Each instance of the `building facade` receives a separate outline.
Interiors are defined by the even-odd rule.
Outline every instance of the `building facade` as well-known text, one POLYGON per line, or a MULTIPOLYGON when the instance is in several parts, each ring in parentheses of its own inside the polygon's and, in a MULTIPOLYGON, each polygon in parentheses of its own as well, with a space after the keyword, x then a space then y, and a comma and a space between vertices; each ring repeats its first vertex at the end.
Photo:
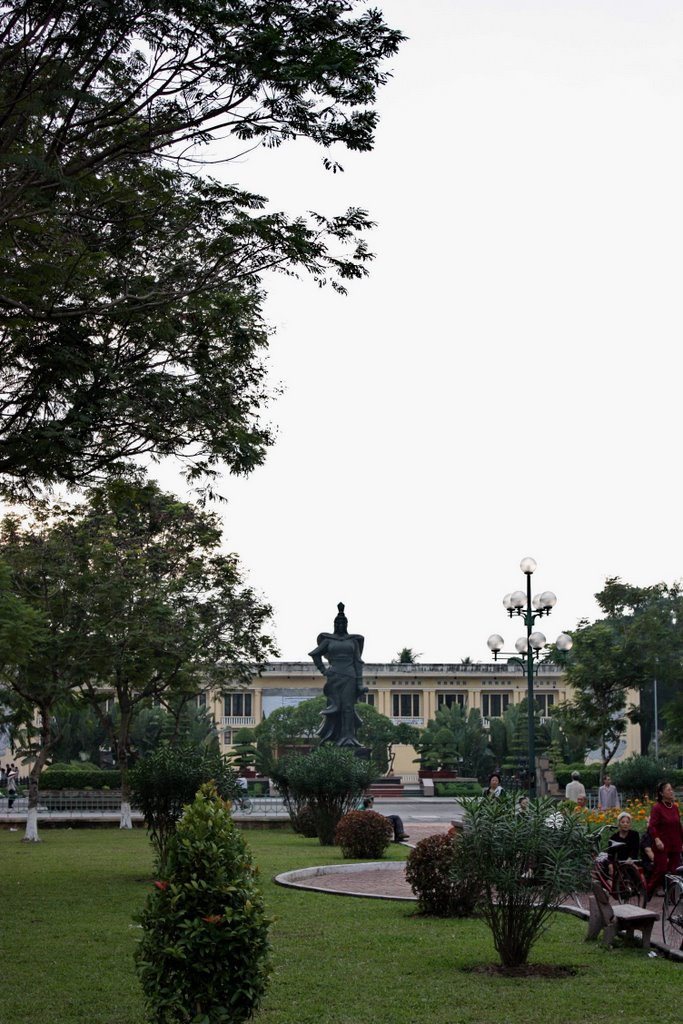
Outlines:
MULTIPOLYGON (((405 723, 423 729, 441 707, 459 704, 466 710, 478 709, 486 728, 492 718, 501 718, 507 708, 521 702, 527 696, 527 679, 518 666, 506 663, 448 664, 371 664, 365 663, 363 680, 369 691, 364 699, 396 724, 405 723)), ((227 753, 232 747, 235 732, 241 728, 255 726, 277 708, 294 705, 322 694, 324 679, 311 662, 268 662, 249 687, 201 695, 213 714, 219 729, 222 750, 227 753)), ((561 667, 550 664, 540 664, 535 678, 534 695, 540 706, 541 719, 549 716, 553 706, 571 697, 571 688, 561 667)), ((413 746, 395 747, 394 773, 413 776, 417 769, 413 746)), ((618 757, 640 752, 639 728, 630 723, 618 757)), ((629 702, 637 703, 637 693, 629 693, 629 702)))

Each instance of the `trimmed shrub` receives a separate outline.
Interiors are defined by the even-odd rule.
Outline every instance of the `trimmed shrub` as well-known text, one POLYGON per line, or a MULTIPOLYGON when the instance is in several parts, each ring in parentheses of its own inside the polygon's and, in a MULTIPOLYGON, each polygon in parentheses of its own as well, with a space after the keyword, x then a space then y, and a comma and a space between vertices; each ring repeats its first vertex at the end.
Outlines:
POLYGON ((235 799, 239 793, 235 774, 224 757, 205 748, 199 748, 186 744, 173 745, 163 743, 138 761, 129 774, 132 804, 144 814, 149 836, 157 854, 157 870, 163 871, 169 842, 183 813, 184 806, 191 803, 202 784, 212 781, 215 785, 219 796, 225 799, 235 799))
POLYGON ((345 859, 382 858, 393 837, 393 828, 391 822, 384 816, 371 810, 352 811, 345 815, 338 823, 335 836, 336 845, 340 846, 345 859))
POLYGON ((434 788, 435 796, 452 798, 472 796, 480 796, 482 792, 482 785, 477 782, 448 782, 434 781, 434 788))
POLYGON ((366 789, 370 786, 377 773, 376 767, 370 762, 360 758, 351 750, 345 749, 326 743, 306 755, 290 755, 280 760, 274 767, 271 774, 284 800, 293 823, 306 804, 310 809, 321 845, 334 845, 337 824, 344 815, 355 808, 366 789))
POLYGON ((571 773, 577 770, 580 774, 580 780, 587 790, 592 789, 596 789, 600 784, 600 774, 601 766, 598 764, 587 765, 579 763, 573 764, 564 764, 555 766, 555 775, 558 783, 563 789, 572 780, 571 773))
POLYGON ((77 765, 59 765, 55 764, 46 768, 41 772, 40 781, 40 788, 53 790, 64 789, 81 789, 90 788, 94 789, 113 788, 119 788, 121 784, 121 774, 120 770, 101 769, 91 765, 83 768, 77 765))
POLYGON ((248 1019, 259 1005, 264 994, 270 968, 269 924, 250 851, 243 837, 232 821, 228 805, 220 799, 213 784, 203 785, 169 841, 166 877, 156 882, 139 919, 144 934, 135 954, 136 968, 143 990, 149 1020, 160 1024, 231 1024, 248 1019))
POLYGON ((433 835, 421 840, 411 852, 406 864, 406 878, 418 900, 418 906, 421 913, 441 917, 468 917, 473 915, 479 890, 467 880, 455 881, 452 875, 459 838, 452 829, 448 834, 433 835))

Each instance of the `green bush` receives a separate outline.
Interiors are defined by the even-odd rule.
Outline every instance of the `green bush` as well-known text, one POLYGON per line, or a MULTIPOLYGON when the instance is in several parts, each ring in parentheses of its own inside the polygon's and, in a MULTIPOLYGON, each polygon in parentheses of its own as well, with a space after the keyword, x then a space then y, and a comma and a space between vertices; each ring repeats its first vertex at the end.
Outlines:
POLYGON ((257 874, 246 842, 231 820, 229 808, 219 797, 213 784, 203 785, 170 840, 165 878, 156 882, 139 919, 144 934, 135 954, 136 968, 144 992, 148 1019, 159 1024, 231 1024, 249 1019, 262 1000, 270 970, 269 921, 265 914, 262 895, 257 885, 257 874))
POLYGON ((555 767, 555 773, 558 784, 563 788, 572 781, 571 774, 574 770, 580 772, 580 780, 587 790, 599 788, 601 766, 597 764, 586 765, 581 763, 565 764, 555 767))
POLYGON ((453 869, 454 880, 471 883, 478 893, 477 909, 491 930, 495 947, 505 968, 514 969, 527 963, 529 951, 547 926, 551 916, 571 892, 587 890, 590 880, 592 836, 582 815, 560 813, 551 799, 539 799, 531 802, 527 810, 519 814, 511 797, 493 800, 465 800, 465 829, 458 844, 453 869))
POLYGON ((455 881, 452 876, 459 837, 451 830, 448 834, 430 836, 420 841, 409 855, 406 867, 406 878, 418 900, 418 906, 421 913, 440 917, 468 917, 473 914, 478 894, 475 886, 467 879, 455 881))
POLYGON ((59 765, 55 764, 44 769, 40 777, 40 788, 56 790, 61 789, 85 789, 120 788, 121 782, 121 774, 119 770, 101 769, 91 765, 82 768, 77 765, 59 765))
POLYGON ((393 837, 393 828, 391 822, 384 816, 371 810, 352 811, 342 817, 337 826, 335 837, 336 845, 340 846, 345 859, 382 858, 393 837))
POLYGON ((222 799, 234 799, 238 794, 236 776, 224 757, 205 748, 198 748, 186 743, 175 745, 161 743, 158 747, 139 760, 129 773, 132 806, 141 810, 145 819, 149 836, 157 855, 157 869, 163 872, 169 841, 182 815, 184 806, 191 803, 202 784, 212 781, 222 799))
POLYGON ((371 762, 360 758, 352 751, 326 743, 306 755, 290 755, 282 759, 274 766, 271 774, 286 804, 293 824, 306 804, 310 808, 321 845, 334 845, 336 826, 341 818, 356 807, 363 793, 370 785, 376 775, 376 767, 371 762))
POLYGON ((658 760, 653 757, 634 754, 622 761, 611 765, 609 769, 612 779, 620 793, 630 796, 637 796, 654 795, 660 782, 669 778, 671 772, 667 771, 658 760))
POLYGON ((434 791, 436 796, 454 798, 476 796, 480 796, 482 792, 482 786, 476 782, 443 782, 435 781, 434 786, 434 791))

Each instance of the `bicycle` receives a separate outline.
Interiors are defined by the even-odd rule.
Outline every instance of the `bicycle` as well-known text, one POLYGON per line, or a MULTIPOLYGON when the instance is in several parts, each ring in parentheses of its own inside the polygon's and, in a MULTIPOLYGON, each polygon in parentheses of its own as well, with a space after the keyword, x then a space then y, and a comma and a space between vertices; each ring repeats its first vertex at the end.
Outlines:
POLYGON ((251 799, 247 796, 239 796, 236 801, 238 809, 243 813, 247 814, 251 814, 253 809, 253 804, 251 799))
POLYGON ((675 874, 666 874, 664 882, 664 897, 662 911, 662 932, 665 944, 671 949, 683 950, 683 866, 680 866, 675 874))
MULTIPOLYGON (((608 853, 595 852, 593 856, 594 860, 594 876, 608 894, 620 904, 630 904, 645 909, 647 902, 647 887, 644 872, 640 861, 631 859, 627 860, 610 859, 608 853)), ((622 844, 611 840, 610 847, 615 848, 622 844)), ((601 838, 604 828, 597 834, 598 843, 601 838)))

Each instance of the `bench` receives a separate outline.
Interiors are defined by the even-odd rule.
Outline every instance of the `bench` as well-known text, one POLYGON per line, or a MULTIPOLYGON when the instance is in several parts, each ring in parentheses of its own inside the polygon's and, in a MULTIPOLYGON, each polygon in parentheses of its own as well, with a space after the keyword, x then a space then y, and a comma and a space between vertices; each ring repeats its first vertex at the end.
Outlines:
POLYGON ((603 942, 609 947, 616 935, 633 935, 636 930, 641 933, 643 950, 649 951, 653 925, 659 916, 654 912, 630 905, 611 904, 608 895, 600 883, 594 882, 592 886, 592 894, 589 899, 589 916, 587 941, 596 939, 604 928, 603 942))

